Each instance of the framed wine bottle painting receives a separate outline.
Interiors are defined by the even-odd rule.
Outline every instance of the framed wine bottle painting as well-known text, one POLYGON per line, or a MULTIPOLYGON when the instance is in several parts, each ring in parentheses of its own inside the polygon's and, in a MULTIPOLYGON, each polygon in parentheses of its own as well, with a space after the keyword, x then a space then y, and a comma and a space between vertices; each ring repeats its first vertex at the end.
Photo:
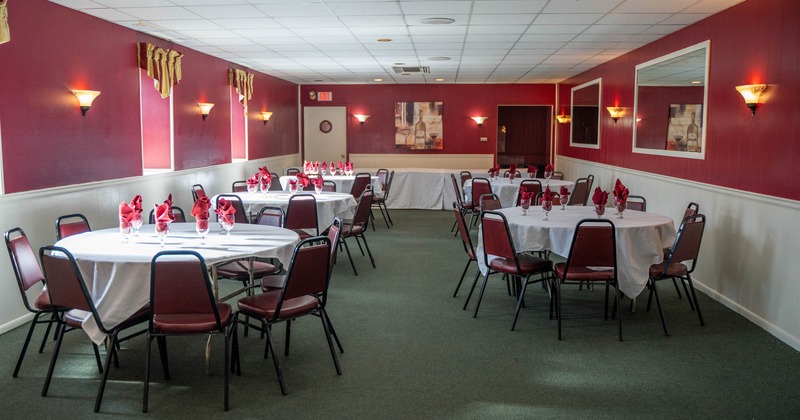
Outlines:
POLYGON ((443 150, 443 145, 443 102, 395 102, 395 150, 443 150))
POLYGON ((702 104, 670 104, 669 115, 668 129, 665 149, 678 151, 693 152, 697 153, 701 152, 702 138, 702 104))

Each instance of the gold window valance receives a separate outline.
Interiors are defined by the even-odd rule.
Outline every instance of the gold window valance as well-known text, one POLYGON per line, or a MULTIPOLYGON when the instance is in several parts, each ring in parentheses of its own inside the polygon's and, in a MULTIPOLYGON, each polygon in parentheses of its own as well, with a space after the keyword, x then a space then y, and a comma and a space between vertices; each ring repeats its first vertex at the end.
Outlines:
POLYGON ((251 99, 253 90, 253 82, 254 74, 238 69, 229 69, 229 75, 230 85, 234 87, 239 95, 239 100, 243 105, 246 113, 247 109, 247 102, 251 99))
POLYGON ((180 82, 181 78, 181 60, 183 54, 173 50, 161 48, 149 43, 138 43, 138 61, 139 67, 147 71, 147 75, 154 79, 154 85, 156 90, 160 92, 162 98, 168 98, 172 87, 180 82))
POLYGON ((8 21, 7 0, 0 0, 0 44, 2 44, 10 41, 10 30, 9 26, 8 21))

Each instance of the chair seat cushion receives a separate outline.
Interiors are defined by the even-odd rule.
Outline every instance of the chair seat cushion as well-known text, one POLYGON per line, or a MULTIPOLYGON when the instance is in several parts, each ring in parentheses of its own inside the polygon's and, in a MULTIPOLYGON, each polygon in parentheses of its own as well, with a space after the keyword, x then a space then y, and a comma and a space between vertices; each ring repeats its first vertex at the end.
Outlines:
POLYGON ((536 257, 526 254, 517 254, 517 258, 519 262, 521 272, 517 272, 516 265, 514 259, 504 258, 497 258, 491 261, 489 265, 491 269, 500 272, 515 275, 528 275, 552 270, 552 262, 549 260, 536 257))
POLYGON ((261 279, 261 287, 262 291, 267 292, 282 289, 284 285, 286 277, 285 274, 277 274, 273 275, 266 276, 261 279))
MULTIPOLYGON (((277 305, 280 299, 281 291, 273 291, 243 298, 238 301, 238 307, 240 311, 249 315, 255 315, 267 319, 274 319, 277 305)), ((307 314, 311 312, 318 307, 318 299, 313 296, 305 295, 296 298, 285 300, 282 305, 279 317, 285 319, 307 314)))
POLYGON ((364 230, 362 225, 352 225, 352 226, 348 224, 349 225, 343 225, 341 233, 341 236, 352 236, 361 234, 365 231, 364 230))
POLYGON ((555 270, 557 277, 563 281, 566 280, 583 281, 595 281, 606 282, 614 279, 614 273, 613 269, 601 270, 594 269, 583 266, 571 266, 565 280, 564 275, 566 268, 566 263, 557 263, 555 266, 555 270))
MULTIPOLYGON (((155 331, 165 333, 202 333, 218 331, 218 326, 214 317, 213 313, 200 313, 198 314, 155 314, 153 318, 153 327, 155 331)), ((226 303, 217 302, 216 304, 219 314, 221 327, 227 326, 231 320, 233 314, 231 306, 226 303)))
MULTIPOLYGON (((248 261, 235 261, 218 267, 217 270, 218 275, 223 278, 238 280, 249 278, 248 265, 248 261)), ((277 268, 275 265, 260 261, 253 261, 253 273, 254 277, 261 277, 276 272, 277 268)))
POLYGON ((86 311, 74 309, 66 312, 63 318, 67 325, 74 328, 82 328, 83 321, 91 314, 86 311))
POLYGON ((302 229, 293 229, 294 232, 298 234, 301 240, 307 239, 313 237, 314 235, 302 229))
POLYGON ((50 300, 49 294, 47 290, 43 290, 34 300, 33 305, 36 309, 43 310, 50 310, 54 308, 50 300))
POLYGON ((688 272, 688 268, 685 264, 681 263, 672 263, 667 267, 666 274, 662 275, 664 272, 664 266, 665 262, 661 262, 663 263, 651 265, 649 272, 649 276, 654 279, 677 277, 685 276, 688 272))

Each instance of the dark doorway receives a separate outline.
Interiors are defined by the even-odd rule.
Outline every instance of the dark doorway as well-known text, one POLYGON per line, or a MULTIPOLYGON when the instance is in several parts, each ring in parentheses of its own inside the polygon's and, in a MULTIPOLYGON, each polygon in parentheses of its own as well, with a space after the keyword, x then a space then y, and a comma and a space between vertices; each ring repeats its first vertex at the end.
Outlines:
POLYGON ((541 167, 550 163, 551 113, 551 106, 498 106, 498 138, 497 163, 502 166, 507 166, 513 163, 519 166, 535 165, 541 167))

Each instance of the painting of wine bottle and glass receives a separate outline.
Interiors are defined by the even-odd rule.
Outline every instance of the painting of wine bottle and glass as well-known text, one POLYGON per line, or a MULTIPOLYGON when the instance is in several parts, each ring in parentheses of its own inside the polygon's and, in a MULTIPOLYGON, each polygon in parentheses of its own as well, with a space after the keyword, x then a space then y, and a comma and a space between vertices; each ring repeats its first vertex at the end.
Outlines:
POLYGON ((442 128, 443 102, 395 102, 395 150, 442 150, 444 138, 442 128))

